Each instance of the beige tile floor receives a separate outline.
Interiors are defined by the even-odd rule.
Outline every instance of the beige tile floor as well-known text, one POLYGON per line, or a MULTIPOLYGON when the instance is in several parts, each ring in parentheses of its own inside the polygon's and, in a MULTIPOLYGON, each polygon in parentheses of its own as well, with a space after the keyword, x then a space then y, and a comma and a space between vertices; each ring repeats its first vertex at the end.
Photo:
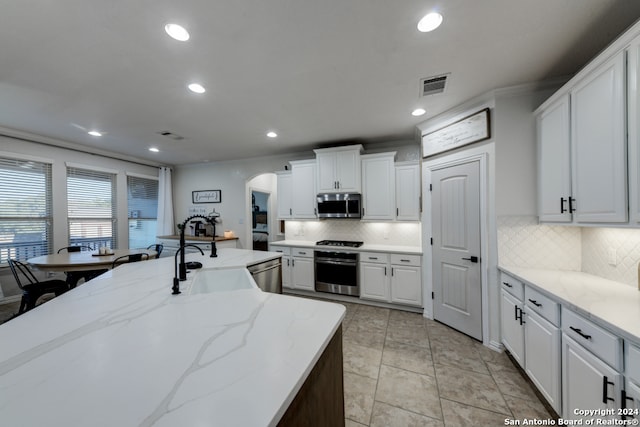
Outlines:
POLYGON ((346 427, 443 426, 504 426, 506 419, 548 419, 552 417, 536 395, 532 387, 517 369, 506 354, 494 352, 476 341, 441 324, 424 318, 418 314, 357 304, 343 303, 347 308, 343 329, 344 376, 346 427))

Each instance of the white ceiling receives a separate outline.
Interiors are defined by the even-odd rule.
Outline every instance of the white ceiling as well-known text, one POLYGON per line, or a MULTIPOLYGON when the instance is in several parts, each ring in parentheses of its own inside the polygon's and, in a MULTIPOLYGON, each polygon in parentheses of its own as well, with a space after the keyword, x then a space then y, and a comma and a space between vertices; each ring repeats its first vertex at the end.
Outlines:
POLYGON ((347 142, 372 142, 414 138, 416 124, 492 89, 573 74, 640 16, 640 0, 622 0, 182 0, 23 0, 3 3, 0 13, 0 126, 164 164, 172 165, 279 154, 347 142), (452 73, 445 93, 425 98, 419 96, 419 79, 444 73, 452 73), (444 16, 442 27, 431 33, 418 33, 416 26, 418 19, 434 9, 444 16), (162 29, 167 22, 181 23, 191 32, 191 41, 183 43, 170 39, 162 29), (199 80, 209 91, 199 96, 186 90, 187 83, 199 80), (179 143, 156 134, 167 130, 185 137, 179 143), (421 119, 411 116, 410 112, 419 105, 428 111, 421 119), (91 128, 106 132, 100 139, 86 134, 91 128), (274 129, 280 136, 271 140, 264 134, 274 129), (161 153, 148 152, 149 146, 157 146, 161 153))

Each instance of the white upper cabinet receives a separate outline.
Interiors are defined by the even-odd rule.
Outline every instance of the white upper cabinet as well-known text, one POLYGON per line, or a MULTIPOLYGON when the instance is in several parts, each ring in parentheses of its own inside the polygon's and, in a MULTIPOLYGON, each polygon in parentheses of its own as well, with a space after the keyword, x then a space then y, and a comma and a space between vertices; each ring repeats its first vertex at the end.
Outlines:
POLYGON ((640 36, 632 42, 628 49, 627 64, 628 62, 628 81, 627 85, 628 97, 628 109, 627 113, 628 127, 629 182, 630 222, 636 225, 640 222, 640 112, 640 36))
POLYGON ((624 82, 625 52, 622 51, 596 69, 571 89, 571 127, 573 196, 575 200, 574 221, 581 223, 614 223, 627 221, 627 197, 625 109, 625 86, 624 82))
POLYGON ((313 150, 316 154, 317 168, 317 191, 320 193, 346 193, 350 192, 361 193, 361 166, 360 155, 363 149, 362 145, 355 145, 353 146, 347 146, 313 150))
POLYGON ((538 208, 540 220, 550 222, 571 222, 575 224, 604 224, 624 223, 628 221, 626 134, 625 57, 626 52, 621 50, 609 59, 580 76, 575 82, 571 81, 562 90, 563 95, 554 97, 554 101, 545 103, 537 112, 538 164, 538 208))
POLYGON ((570 222, 572 217, 569 204, 571 196, 570 142, 569 107, 569 96, 565 95, 537 116, 538 160, 538 188, 539 194, 538 205, 540 221, 561 222, 570 222))
POLYGON ((276 172, 277 178, 277 215, 279 219, 291 219, 293 214, 292 203, 293 200, 292 195, 292 175, 290 171, 280 171, 276 172))
POLYGON ((396 219, 399 221, 420 221, 420 167, 418 163, 396 163, 395 173, 396 197, 396 219))
POLYGON ((292 203, 292 217, 296 219, 313 219, 317 218, 316 211, 316 191, 315 187, 316 173, 316 162, 314 158, 313 160, 291 161, 292 171, 292 203))
POLYGON ((362 219, 371 220, 391 220, 395 219, 396 210, 395 199, 395 166, 394 161, 396 152, 366 155, 362 155, 363 204, 362 202, 363 212, 362 219))

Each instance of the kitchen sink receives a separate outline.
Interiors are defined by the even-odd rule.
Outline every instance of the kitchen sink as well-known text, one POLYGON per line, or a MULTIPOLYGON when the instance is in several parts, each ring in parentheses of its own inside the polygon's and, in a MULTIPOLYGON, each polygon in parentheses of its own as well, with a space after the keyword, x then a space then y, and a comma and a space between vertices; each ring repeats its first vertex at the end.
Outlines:
POLYGON ((217 292, 225 292, 246 289, 253 289, 257 287, 251 275, 246 268, 215 268, 211 269, 202 269, 193 273, 194 277, 188 294, 210 293, 217 292))

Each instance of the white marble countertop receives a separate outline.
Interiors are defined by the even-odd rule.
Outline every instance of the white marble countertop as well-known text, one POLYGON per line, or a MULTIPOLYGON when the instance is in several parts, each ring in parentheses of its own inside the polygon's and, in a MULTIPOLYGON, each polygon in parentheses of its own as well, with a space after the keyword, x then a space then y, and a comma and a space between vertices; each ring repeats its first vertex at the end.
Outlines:
POLYGON ((356 248, 348 247, 322 246, 317 246, 315 241, 291 240, 284 240, 280 241, 269 242, 271 246, 299 247, 312 248, 316 248, 320 250, 327 250, 327 248, 338 250, 357 252, 377 252, 422 255, 422 250, 420 247, 412 246, 388 245, 363 244, 362 246, 356 248))
MULTIPOLYGON (((277 424, 342 321, 345 310, 342 305, 283 295, 264 293, 258 288, 228 292, 188 295, 191 278, 181 283, 182 295, 170 295, 175 262, 172 257, 123 265, 46 303, 27 313, 0 326, 0 419, 3 425, 39 426, 178 426, 264 426, 277 424)), ((279 253, 220 248, 217 259, 189 253, 186 260, 201 261, 205 268, 245 266, 280 257, 279 253)))
POLYGON ((636 288, 626 284, 609 280, 585 273, 572 271, 545 270, 515 267, 499 266, 501 270, 509 274, 558 301, 565 307, 576 312, 600 325, 621 337, 640 344, 640 291, 636 288))

